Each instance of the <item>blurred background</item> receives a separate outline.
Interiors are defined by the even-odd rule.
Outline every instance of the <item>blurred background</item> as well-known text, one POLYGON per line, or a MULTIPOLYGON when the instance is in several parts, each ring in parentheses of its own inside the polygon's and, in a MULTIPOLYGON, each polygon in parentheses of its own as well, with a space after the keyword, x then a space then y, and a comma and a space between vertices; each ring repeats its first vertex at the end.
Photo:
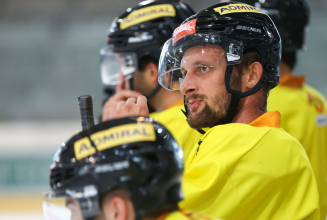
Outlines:
MULTIPOLYGON (((94 109, 95 115, 101 114, 101 108, 104 97, 99 70, 99 49, 106 45, 106 32, 115 16, 119 15, 129 7, 137 4, 140 0, 31 0, 27 1, 15 0, 0 0, 0 219, 9 220, 36 220, 43 219, 42 212, 42 192, 49 190, 48 183, 49 167, 56 149, 66 140, 81 129, 77 101, 77 97, 84 94, 91 94, 94 99, 94 109)), ((326 62, 327 40, 327 0, 309 0, 312 13, 310 28, 307 38, 307 51, 301 52, 295 74, 306 74, 308 83, 327 97, 327 66, 326 62)), ((218 2, 213 0, 189 0, 190 4, 198 11, 205 7, 218 2)))

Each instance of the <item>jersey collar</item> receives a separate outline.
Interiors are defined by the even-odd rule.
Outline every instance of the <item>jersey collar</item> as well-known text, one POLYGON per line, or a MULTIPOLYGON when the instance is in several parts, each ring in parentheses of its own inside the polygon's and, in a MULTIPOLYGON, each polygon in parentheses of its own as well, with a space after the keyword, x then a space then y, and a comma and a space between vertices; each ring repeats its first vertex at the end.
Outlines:
POLYGON ((281 114, 277 111, 270 111, 272 112, 268 112, 262 115, 250 123, 249 124, 249 125, 257 127, 271 127, 280 128, 280 124, 281 114))
POLYGON ((171 213, 168 212, 166 213, 165 213, 159 216, 156 220, 162 220, 166 219, 166 217, 171 213))
POLYGON ((300 75, 298 76, 290 74, 285 74, 280 80, 279 86, 284 86, 292 88, 302 88, 303 85, 305 81, 306 77, 304 75, 300 75))
POLYGON ((171 106, 168 108, 172 108, 177 106, 184 105, 184 99, 182 99, 176 102, 171 106))

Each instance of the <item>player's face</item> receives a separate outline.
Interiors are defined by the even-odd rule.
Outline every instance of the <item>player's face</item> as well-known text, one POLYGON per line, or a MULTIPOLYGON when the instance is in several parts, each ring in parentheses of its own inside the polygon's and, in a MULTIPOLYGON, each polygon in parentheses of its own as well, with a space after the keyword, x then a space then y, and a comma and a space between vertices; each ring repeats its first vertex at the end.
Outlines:
MULTIPOLYGON (((147 74, 146 74, 141 71, 138 71, 134 74, 133 78, 134 90, 141 93, 143 95, 148 95, 152 90, 152 86, 148 84, 147 74)), ((146 69, 145 71, 147 71, 146 69)))
MULTIPOLYGON (((189 113, 188 122, 192 128, 198 129, 206 127, 212 127, 222 123, 226 115, 231 97, 231 95, 227 92, 224 81, 226 67, 226 63, 224 55, 224 50, 219 45, 209 45, 202 46, 198 46, 188 49, 184 54, 181 63, 181 67, 193 67, 188 69, 182 74, 186 75, 183 83, 180 88, 182 94, 186 96, 186 102, 189 113), (202 54, 201 53, 206 55, 206 60, 200 60, 198 54, 202 54), (213 66, 217 63, 222 64, 214 67, 207 67, 209 66, 213 66)), ((239 80, 231 80, 235 84, 232 88, 239 88, 241 83, 239 80)))
POLYGON ((138 71, 134 74, 133 79, 134 86, 134 90, 146 96, 150 94, 156 87, 158 84, 158 68, 157 64, 152 63, 148 63, 144 69, 145 70, 139 71, 138 71))

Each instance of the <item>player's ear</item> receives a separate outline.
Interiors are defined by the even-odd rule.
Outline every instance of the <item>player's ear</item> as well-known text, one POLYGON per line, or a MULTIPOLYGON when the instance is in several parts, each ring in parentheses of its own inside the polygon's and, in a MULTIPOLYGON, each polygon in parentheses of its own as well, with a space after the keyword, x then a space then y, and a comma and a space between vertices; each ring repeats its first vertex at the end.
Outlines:
POLYGON ((158 81, 158 65, 153 63, 149 63, 147 66, 147 70, 148 76, 151 82, 151 83, 156 84, 158 81))
POLYGON ((116 196, 117 197, 113 197, 110 201, 107 200, 103 205, 102 210, 104 217, 105 220, 127 220, 128 214, 128 207, 127 203, 123 198, 116 196))
POLYGON ((263 69, 261 63, 259 62, 254 62, 247 67, 243 68, 242 73, 242 91, 244 92, 249 90, 253 88, 259 81, 260 80, 263 73, 263 69))

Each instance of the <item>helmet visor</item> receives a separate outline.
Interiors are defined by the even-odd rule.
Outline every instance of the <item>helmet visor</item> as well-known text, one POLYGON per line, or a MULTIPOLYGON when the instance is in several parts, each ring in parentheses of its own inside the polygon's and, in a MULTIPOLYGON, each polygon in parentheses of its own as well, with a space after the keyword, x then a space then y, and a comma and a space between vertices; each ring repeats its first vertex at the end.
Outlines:
POLYGON ((226 68, 227 65, 234 65, 242 62, 243 44, 240 42, 217 35, 207 34, 201 34, 193 33, 195 34, 182 35, 169 39, 165 44, 161 53, 159 64, 158 81, 160 85, 169 90, 179 90, 185 78, 188 73, 202 74, 206 74, 214 71, 218 68, 226 68))
POLYGON ((82 216, 82 215, 79 203, 77 200, 72 198, 68 196, 56 196, 50 192, 44 194, 42 207, 43 205, 43 211, 45 219, 46 220, 84 220, 82 216))
POLYGON ((86 185, 88 186, 76 187, 72 190, 66 189, 64 193, 58 194, 51 192, 45 193, 43 197, 43 209, 44 215, 46 220, 82 220, 95 217, 99 215, 99 202, 98 191, 95 185, 90 185, 86 185))
POLYGON ((125 53, 118 53, 112 52, 112 51, 109 47, 105 47, 100 50, 100 68, 101 78, 104 85, 109 85, 113 86, 119 84, 121 80, 120 74, 122 74, 123 75, 125 80, 132 78, 132 77, 137 70, 138 68, 137 56, 136 53, 131 52, 125 53))

